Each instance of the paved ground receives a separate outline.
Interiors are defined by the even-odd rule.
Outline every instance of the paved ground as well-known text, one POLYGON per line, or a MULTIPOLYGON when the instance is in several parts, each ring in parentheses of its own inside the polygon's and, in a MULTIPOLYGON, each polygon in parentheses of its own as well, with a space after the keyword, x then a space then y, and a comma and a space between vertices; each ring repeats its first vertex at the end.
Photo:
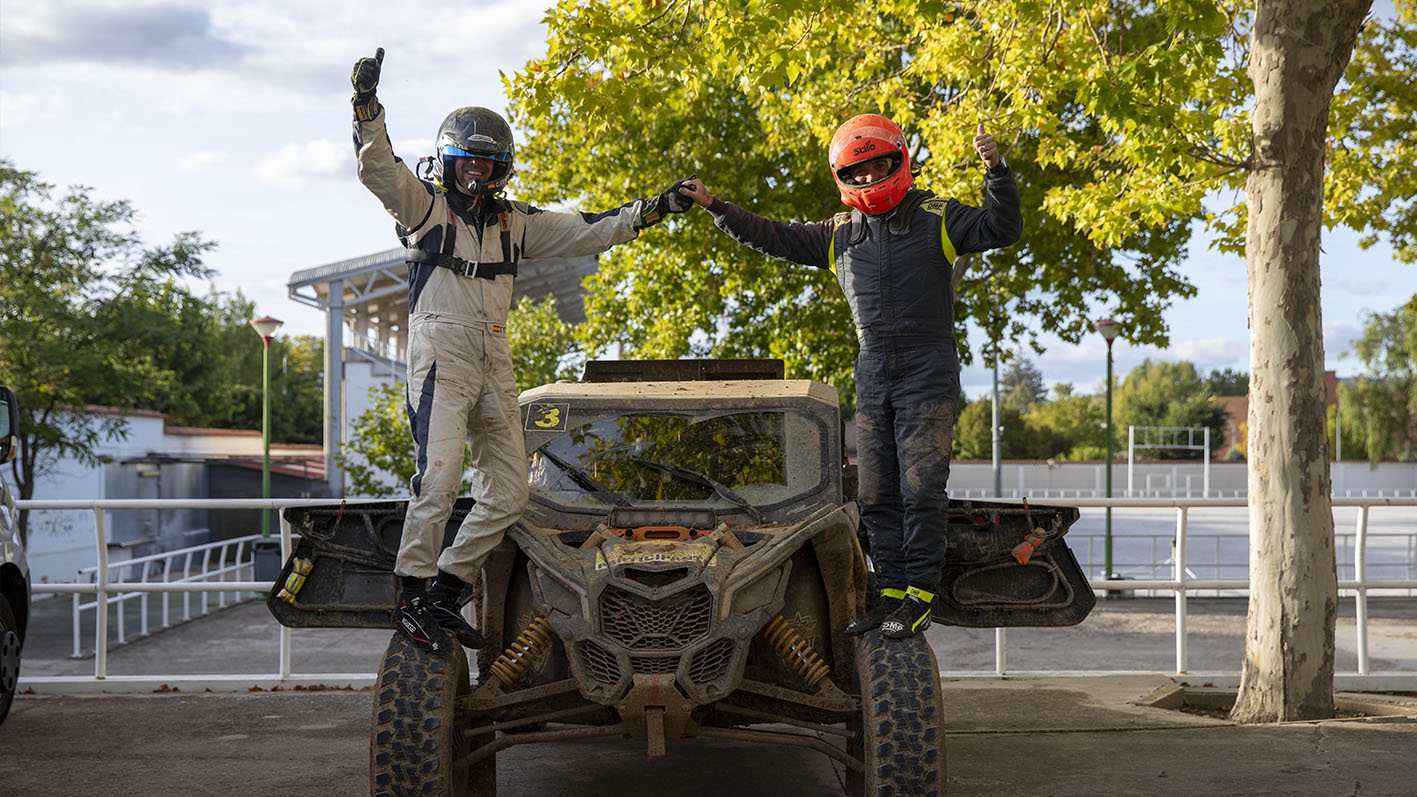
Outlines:
MULTIPOLYGON (((1411 795, 1411 757, 1417 746, 1417 720, 1411 717, 1240 727, 1218 720, 1131 704, 1168 680, 1159 676, 1110 676, 1097 678, 945 681, 949 791, 956 795, 1175 795, 1220 794, 1411 795)), ((107 794, 176 795, 368 794, 367 756, 370 701, 368 692, 268 693, 175 695, 23 696, 0 732, 0 782, 10 797, 107 794)), ((838 773, 825 757, 810 751, 707 740, 669 742, 668 757, 647 761, 637 742, 606 738, 562 745, 514 747, 498 756, 501 797, 553 794, 621 797, 627 794, 664 794, 687 797, 757 794, 798 797, 840 794, 838 773)))
MULTIPOLYGON (((947 675, 943 682, 947 710, 949 788, 956 795, 1413 794, 1411 758, 1417 747, 1417 719, 1409 708, 1386 717, 1255 727, 1137 704, 1143 697, 1176 681, 1163 675, 1113 675, 1094 677, 958 678, 947 675)), ((248 691, 250 686, 232 686, 240 692, 79 695, 20 694, 0 735, 0 793, 7 796, 107 794, 368 794, 369 691, 248 691)), ((602 738, 561 745, 513 747, 497 756, 502 797, 551 793, 583 795, 670 794, 680 797, 758 793, 793 797, 840 793, 839 773, 825 756, 806 750, 697 739, 669 743, 667 758, 647 760, 639 742, 602 738)), ((1008 635, 1009 669, 1165 669, 1174 665, 1173 602, 1168 599, 1103 600, 1088 621, 1072 629, 1012 629, 1008 635)), ((110 653, 111 674, 275 672, 278 639, 263 604, 252 601, 132 642, 110 653)), ((295 673, 372 673, 389 634, 383 631, 308 630, 295 632, 295 673)), ((1191 604, 1191 670, 1238 670, 1244 610, 1243 600, 1200 599, 1191 604)), ((93 658, 72 660, 67 602, 47 601, 38 610, 21 672, 27 680, 93 674, 93 658)), ((1377 600, 1372 607, 1375 668, 1417 670, 1417 600, 1377 600)), ((943 671, 994 671, 993 631, 935 628, 929 632, 943 671)), ((1339 669, 1352 668, 1352 601, 1344 602, 1339 634, 1339 669)))

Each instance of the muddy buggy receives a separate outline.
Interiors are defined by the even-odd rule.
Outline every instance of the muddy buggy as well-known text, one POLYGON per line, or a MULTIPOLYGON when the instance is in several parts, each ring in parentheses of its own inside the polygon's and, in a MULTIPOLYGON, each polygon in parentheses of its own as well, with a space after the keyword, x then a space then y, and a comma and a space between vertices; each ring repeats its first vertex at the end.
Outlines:
MULTIPOLYGON (((477 653, 474 679, 462 648, 437 656, 393 634, 377 676, 372 721, 370 789, 377 794, 439 793, 496 795, 496 753, 514 745, 614 736, 637 740, 651 757, 663 755, 674 740, 709 737, 807 747, 836 760, 846 794, 924 796, 945 791, 945 726, 936 659, 923 636, 888 642, 875 631, 856 639, 842 633, 869 600, 866 544, 853 500, 836 389, 813 381, 782 379, 782 361, 614 361, 588 365, 585 382, 550 384, 524 392, 520 400, 531 487, 529 508, 491 555, 468 594, 489 645, 477 653)), ((1077 517, 1076 509, 951 500, 947 566, 934 606, 936 623, 981 627, 1070 625, 1083 620, 1095 599, 1062 536, 1077 517)), ((389 628, 397 583, 393 570, 406 503, 396 502, 287 508, 286 516, 300 536, 268 602, 284 626, 389 628)), ((450 540, 472 502, 462 498, 446 528, 450 540)))

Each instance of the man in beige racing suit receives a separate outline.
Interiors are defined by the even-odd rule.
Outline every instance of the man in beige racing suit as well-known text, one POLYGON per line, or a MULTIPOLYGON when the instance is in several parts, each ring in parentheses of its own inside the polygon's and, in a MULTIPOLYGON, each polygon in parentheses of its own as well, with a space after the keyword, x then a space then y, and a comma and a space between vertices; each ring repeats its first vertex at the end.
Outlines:
POLYGON ((485 644, 481 634, 460 615, 461 596, 507 528, 518 520, 528 499, 528 474, 510 351, 505 328, 520 259, 593 255, 630 240, 671 212, 683 212, 693 205, 673 186, 660 195, 596 214, 550 212, 501 196, 514 170, 513 132, 501 116, 485 108, 470 107, 453 110, 439 128, 429 179, 420 179, 392 152, 382 107, 375 96, 383 55, 382 47, 373 58, 360 58, 352 71, 355 140, 359 178, 397 222, 397 233, 407 250, 409 295, 407 410, 415 445, 416 467, 395 570, 401 581, 393 625, 416 643, 439 653, 451 649, 448 631, 464 646, 477 648, 485 644), (471 448, 473 505, 449 546, 442 548, 444 530, 462 481, 464 446, 471 448))

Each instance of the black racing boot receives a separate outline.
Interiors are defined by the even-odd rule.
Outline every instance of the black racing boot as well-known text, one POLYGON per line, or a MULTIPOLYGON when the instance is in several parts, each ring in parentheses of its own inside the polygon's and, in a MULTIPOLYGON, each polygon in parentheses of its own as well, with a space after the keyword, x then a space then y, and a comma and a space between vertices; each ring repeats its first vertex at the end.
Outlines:
POLYGON ((905 597, 893 612, 880 625, 883 636, 890 639, 903 639, 922 632, 931 625, 931 604, 934 594, 910 586, 905 597))
POLYGON ((858 636, 880 627, 883 621, 897 609, 905 595, 903 590, 888 588, 881 588, 879 598, 868 607, 867 611, 846 626, 845 633, 849 636, 858 636))
POLYGON ((416 644, 436 654, 445 654, 452 649, 451 641, 432 613, 427 596, 421 592, 402 594, 393 613, 394 628, 416 644))
POLYGON ((486 645, 486 641, 482 634, 463 617, 460 610, 460 599, 465 583, 450 574, 441 571, 429 591, 430 613, 439 626, 456 637, 459 643, 468 648, 479 649, 486 645))

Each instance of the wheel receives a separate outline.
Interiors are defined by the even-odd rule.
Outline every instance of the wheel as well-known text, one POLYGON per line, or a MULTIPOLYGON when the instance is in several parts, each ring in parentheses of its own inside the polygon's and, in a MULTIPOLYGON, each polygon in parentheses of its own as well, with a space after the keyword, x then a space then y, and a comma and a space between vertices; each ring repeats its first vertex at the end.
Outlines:
POLYGON ((0 723, 3 723, 9 712, 16 692, 21 660, 21 645, 18 626, 7 598, 0 596, 0 723))
POLYGON ((433 654, 395 632, 381 663, 373 708, 370 760, 371 792, 376 795, 442 795, 495 794, 495 769, 493 777, 493 792, 470 791, 469 767, 455 768, 453 762, 470 750, 456 708, 457 698, 471 691, 465 651, 456 645, 448 655, 433 654))
POLYGON ((943 797, 946 789, 945 740, 943 726, 943 705, 936 659, 923 634, 900 640, 885 640, 876 630, 863 635, 857 647, 857 672, 861 689, 862 714, 847 728, 852 731, 847 752, 864 760, 865 772, 859 774, 847 769, 847 793, 869 797, 943 797))

